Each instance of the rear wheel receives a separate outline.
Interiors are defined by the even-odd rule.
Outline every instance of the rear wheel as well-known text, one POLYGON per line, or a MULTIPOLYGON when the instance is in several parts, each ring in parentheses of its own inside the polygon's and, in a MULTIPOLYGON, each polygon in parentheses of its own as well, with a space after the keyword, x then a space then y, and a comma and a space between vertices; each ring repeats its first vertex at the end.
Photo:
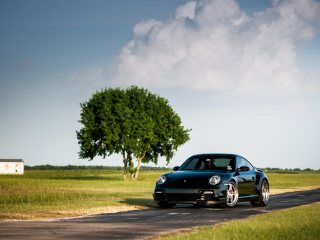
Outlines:
POLYGON ((238 189, 235 183, 235 182, 232 181, 228 183, 227 189, 227 193, 225 206, 230 207, 234 207, 237 203, 239 198, 239 194, 238 189))
POLYGON ((264 180, 262 181, 259 196, 259 200, 257 201, 250 201, 253 207, 254 206, 266 206, 268 204, 269 198, 269 185, 266 179, 262 179, 264 180))
POLYGON ((162 208, 171 208, 175 206, 177 204, 175 203, 157 203, 159 207, 160 206, 162 208))

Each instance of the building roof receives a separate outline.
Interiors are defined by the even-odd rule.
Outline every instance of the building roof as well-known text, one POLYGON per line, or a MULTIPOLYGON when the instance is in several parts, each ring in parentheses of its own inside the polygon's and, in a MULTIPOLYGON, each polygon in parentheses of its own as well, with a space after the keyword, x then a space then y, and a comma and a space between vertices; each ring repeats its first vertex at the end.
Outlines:
POLYGON ((0 162, 24 162, 23 159, 0 159, 0 162))

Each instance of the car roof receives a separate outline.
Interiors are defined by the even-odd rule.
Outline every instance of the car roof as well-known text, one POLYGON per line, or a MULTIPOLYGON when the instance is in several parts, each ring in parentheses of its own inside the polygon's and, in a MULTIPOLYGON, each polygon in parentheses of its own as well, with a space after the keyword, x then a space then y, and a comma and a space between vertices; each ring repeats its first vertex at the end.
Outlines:
POLYGON ((196 154, 191 157, 196 156, 206 156, 210 155, 223 156, 230 156, 235 157, 239 156, 237 157, 243 157, 237 154, 220 153, 204 153, 202 154, 196 154))

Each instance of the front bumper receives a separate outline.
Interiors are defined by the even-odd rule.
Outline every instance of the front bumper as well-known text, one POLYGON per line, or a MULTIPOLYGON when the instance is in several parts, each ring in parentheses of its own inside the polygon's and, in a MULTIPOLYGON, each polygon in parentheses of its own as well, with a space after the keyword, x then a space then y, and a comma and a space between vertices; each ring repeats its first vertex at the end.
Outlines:
POLYGON ((226 189, 192 189, 170 188, 164 188, 156 187, 153 194, 154 202, 157 203, 165 203, 188 204, 220 204, 226 202, 226 189))

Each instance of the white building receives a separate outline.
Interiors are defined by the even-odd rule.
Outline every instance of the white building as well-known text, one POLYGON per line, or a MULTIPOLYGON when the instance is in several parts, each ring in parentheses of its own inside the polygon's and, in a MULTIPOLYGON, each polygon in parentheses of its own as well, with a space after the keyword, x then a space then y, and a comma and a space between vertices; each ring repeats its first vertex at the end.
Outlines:
POLYGON ((24 174, 24 163, 22 159, 0 159, 0 174, 24 174))

